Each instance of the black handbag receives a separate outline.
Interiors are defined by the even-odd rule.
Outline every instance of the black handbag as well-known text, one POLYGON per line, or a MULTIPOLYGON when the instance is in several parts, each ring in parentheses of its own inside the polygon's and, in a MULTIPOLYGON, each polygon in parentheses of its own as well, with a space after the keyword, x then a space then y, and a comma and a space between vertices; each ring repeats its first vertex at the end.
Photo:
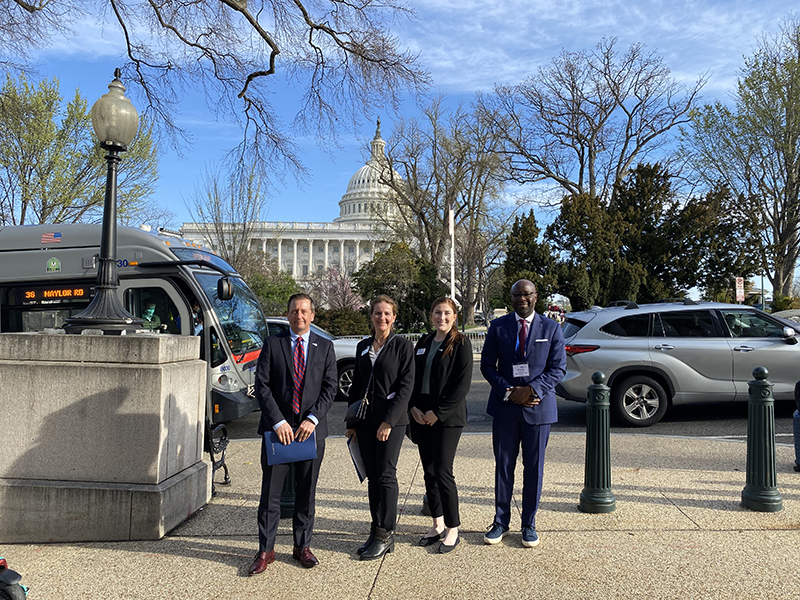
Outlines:
POLYGON ((353 429, 359 423, 365 420, 369 407, 369 397, 368 399, 369 388, 372 381, 372 374, 370 374, 370 378, 363 398, 349 405, 345 417, 346 427, 349 429, 353 429))

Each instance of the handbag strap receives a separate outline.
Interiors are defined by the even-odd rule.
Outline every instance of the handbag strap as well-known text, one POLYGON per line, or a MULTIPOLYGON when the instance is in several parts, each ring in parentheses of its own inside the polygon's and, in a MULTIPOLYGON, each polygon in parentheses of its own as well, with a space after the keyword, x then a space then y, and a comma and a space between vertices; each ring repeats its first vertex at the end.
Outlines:
POLYGON ((363 396, 362 402, 366 404, 367 405, 369 405, 369 398, 368 398, 370 387, 373 381, 373 373, 374 369, 373 367, 373 371, 371 371, 367 386, 366 385, 365 391, 364 398, 363 396))

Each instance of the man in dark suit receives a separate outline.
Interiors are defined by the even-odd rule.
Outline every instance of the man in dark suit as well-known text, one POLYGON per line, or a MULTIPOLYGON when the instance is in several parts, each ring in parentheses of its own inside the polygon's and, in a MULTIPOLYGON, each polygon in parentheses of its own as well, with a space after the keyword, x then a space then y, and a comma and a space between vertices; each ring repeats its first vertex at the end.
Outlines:
POLYGON ((333 343, 309 331, 315 314, 313 301, 307 294, 294 294, 288 302, 288 318, 290 330, 267 338, 261 351, 256 372, 256 397, 261 409, 261 417, 258 432, 262 437, 261 461, 263 473, 262 488, 258 511, 259 551, 249 569, 249 575, 261 574, 275 558, 274 546, 280 517, 280 498, 284 480, 290 468, 289 464, 269 466, 266 459, 266 444, 263 433, 274 430, 282 444, 288 444, 295 440, 302 442, 316 431, 317 458, 293 463, 295 468, 295 503, 293 519, 294 556, 306 569, 317 565, 318 561, 309 548, 315 516, 315 490, 324 453, 327 430, 326 415, 335 398, 337 390, 337 372, 333 343))
POLYGON ((527 280, 519 280, 511 287, 511 298, 514 312, 492 321, 487 334, 481 356, 481 372, 492 387, 486 412, 493 417, 492 431, 495 462, 495 520, 483 540, 488 544, 500 543, 509 529, 516 460, 521 446, 523 462, 522 523, 522 544, 526 547, 534 547, 540 542, 535 527, 535 517, 541 495, 544 459, 551 424, 557 422, 557 408, 554 388, 567 371, 564 339, 559 324, 534 312, 537 297, 535 285, 527 280))

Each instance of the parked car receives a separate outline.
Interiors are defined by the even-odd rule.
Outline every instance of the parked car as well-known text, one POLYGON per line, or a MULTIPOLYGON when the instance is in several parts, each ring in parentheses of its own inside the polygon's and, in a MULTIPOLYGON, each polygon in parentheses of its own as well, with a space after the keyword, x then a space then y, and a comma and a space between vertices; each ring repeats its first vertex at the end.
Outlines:
POLYGON ((636 426, 650 426, 662 418, 669 405, 692 402, 748 400, 748 383, 756 366, 767 367, 775 400, 793 400, 795 384, 800 378, 800 347, 797 343, 800 324, 778 318, 748 306, 686 300, 680 303, 662 303, 638 305, 632 302, 568 314, 562 326, 567 352, 567 372, 556 392, 566 399, 585 402, 588 386, 595 371, 603 372, 611 389, 611 407, 614 414, 625 423, 636 426))
MULTIPOLYGON (((346 401, 349 396, 355 361, 356 346, 359 340, 355 339, 339 338, 312 323, 311 328, 316 334, 333 341, 337 364, 339 393, 336 399, 346 401)), ((267 317, 266 319, 269 335, 274 335, 289 328, 288 320, 284 317, 267 317)))
POLYGON ((773 317, 778 317, 784 320, 793 321, 790 325, 794 327, 800 324, 800 310, 796 309, 787 310, 776 312, 771 313, 773 317))

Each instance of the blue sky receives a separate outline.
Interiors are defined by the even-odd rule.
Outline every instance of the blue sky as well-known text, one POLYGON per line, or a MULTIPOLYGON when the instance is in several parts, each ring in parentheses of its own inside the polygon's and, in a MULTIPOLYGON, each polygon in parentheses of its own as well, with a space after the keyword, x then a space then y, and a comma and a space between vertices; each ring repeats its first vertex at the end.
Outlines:
MULTIPOLYGON (((576 51, 593 47, 603 37, 618 37, 620 49, 638 41, 660 54, 676 78, 690 84, 704 71, 711 75, 703 93, 703 101, 727 100, 743 62, 742 56, 751 54, 760 34, 776 34, 780 20, 788 14, 786 3, 775 0, 663 0, 659 1, 573 0, 407 0, 417 13, 417 20, 400 24, 393 31, 409 49, 420 53, 421 63, 430 70, 434 83, 431 95, 445 94, 451 101, 469 101, 475 91, 491 91, 495 83, 513 84, 521 81, 564 49, 576 51)), ((375 115, 365 119, 357 131, 341 131, 334 151, 319 149, 314 138, 295 138, 312 177, 302 185, 290 177, 271 200, 266 219, 278 221, 329 221, 338 216, 338 203, 352 174, 363 164, 364 149, 374 133, 375 115)), ((202 99, 192 95, 183 102, 176 119, 195 139, 182 158, 171 148, 163 147, 156 198, 176 214, 175 226, 189 218, 183 202, 199 182, 205 166, 220 160, 238 141, 240 133, 234 124, 216 121, 202 99)), ((101 28, 87 23, 77 39, 56 40, 53 46, 36 54, 38 71, 30 77, 59 77, 63 96, 70 99, 77 87, 90 104, 106 91, 115 67, 123 63, 121 38, 112 27, 101 28)), ((384 139, 390 135, 395 114, 380 114, 384 139)), ((276 78, 275 98, 295 96, 276 78)), ((411 101, 405 103, 401 114, 410 117, 419 113, 411 101)), ((291 119, 291 101, 279 107, 291 119)), ((136 94, 129 94, 136 105, 136 94)))

